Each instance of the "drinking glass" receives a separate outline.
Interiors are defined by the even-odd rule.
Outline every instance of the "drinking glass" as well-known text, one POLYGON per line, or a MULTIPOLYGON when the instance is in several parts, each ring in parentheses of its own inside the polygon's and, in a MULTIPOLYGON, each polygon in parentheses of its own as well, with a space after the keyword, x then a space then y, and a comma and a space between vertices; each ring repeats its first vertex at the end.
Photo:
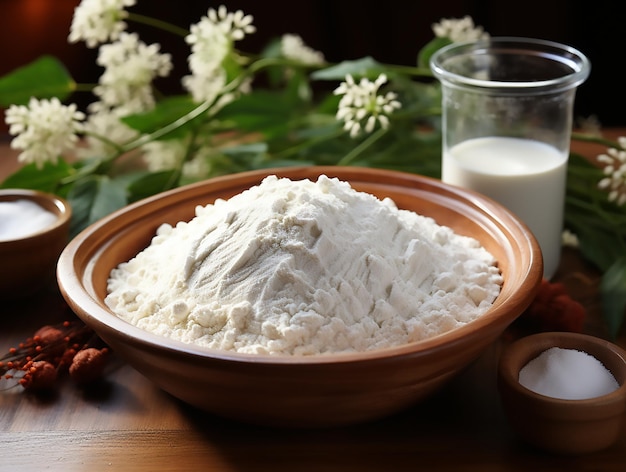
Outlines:
POLYGON ((541 247, 544 263, 544 277, 550 279, 556 271, 560 262, 567 166, 573 119, 573 108, 577 87, 587 79, 591 66, 587 57, 574 48, 554 42, 529 38, 495 37, 476 42, 451 44, 437 51, 431 58, 430 68, 442 84, 442 181, 474 190, 497 201, 517 215, 533 233, 541 247))

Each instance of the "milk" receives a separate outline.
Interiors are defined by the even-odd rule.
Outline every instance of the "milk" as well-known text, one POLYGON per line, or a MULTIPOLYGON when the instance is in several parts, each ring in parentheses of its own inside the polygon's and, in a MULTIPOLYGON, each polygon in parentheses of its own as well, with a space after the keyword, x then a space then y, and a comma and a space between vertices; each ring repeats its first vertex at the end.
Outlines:
POLYGON ((442 163, 442 178, 444 182, 475 190, 499 202, 519 216, 528 226, 538 241, 542 251, 544 260, 544 277, 549 279, 557 269, 560 259, 567 163, 567 154, 541 142, 528 139, 501 137, 481 137, 462 142, 445 151, 442 163))

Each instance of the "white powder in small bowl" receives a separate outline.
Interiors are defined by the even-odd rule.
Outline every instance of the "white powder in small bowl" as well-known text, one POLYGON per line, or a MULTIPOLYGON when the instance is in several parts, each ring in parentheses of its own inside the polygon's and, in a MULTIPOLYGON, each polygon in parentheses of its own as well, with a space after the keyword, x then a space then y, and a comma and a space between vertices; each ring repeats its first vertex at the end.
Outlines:
POLYGON ((501 290, 502 278, 494 258, 474 239, 455 234, 450 228, 438 225, 433 219, 399 208, 389 199, 381 200, 372 195, 354 190, 347 182, 322 176, 315 182, 308 180, 294 181, 270 176, 257 185, 227 200, 196 208, 196 216, 189 222, 160 226, 150 245, 130 261, 121 264, 110 273, 106 303, 117 316, 145 330, 196 345, 245 353, 303 355, 371 350, 426 339, 469 323, 488 310, 501 290))
POLYGON ((0 241, 5 241, 18 239, 28 237, 54 224, 58 217, 54 213, 49 211, 33 201, 26 199, 18 199, 16 200, 0 202, 0 241))
POLYGON ((537 393, 554 398, 574 400, 593 398, 607 394, 619 388, 619 384, 611 373, 598 359, 583 351, 554 347, 544 351, 536 358, 527 363, 521 370, 519 374, 519 381, 521 385, 537 393))

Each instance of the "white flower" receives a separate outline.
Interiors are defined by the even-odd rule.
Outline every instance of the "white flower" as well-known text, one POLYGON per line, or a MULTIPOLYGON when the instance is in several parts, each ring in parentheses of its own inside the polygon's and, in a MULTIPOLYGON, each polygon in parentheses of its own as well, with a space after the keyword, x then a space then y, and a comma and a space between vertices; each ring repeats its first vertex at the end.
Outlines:
POLYGON ((123 107, 127 113, 140 112, 151 109, 154 105, 154 98, 152 88, 152 81, 157 77, 166 77, 172 69, 171 55, 159 53, 160 48, 159 44, 147 45, 138 39, 137 34, 121 33, 118 41, 100 46, 97 64, 106 68, 93 92, 106 107, 123 107))
POLYGON ((187 151, 187 140, 160 140, 147 143, 142 146, 142 157, 149 171, 156 172, 173 169, 177 167, 184 158, 187 151))
POLYGON ((246 34, 253 34, 257 29, 252 25, 253 17, 250 15, 245 15, 240 9, 233 13, 228 11, 224 5, 220 5, 217 10, 210 8, 208 11, 206 19, 214 25, 222 30, 223 33, 228 36, 235 42, 244 38, 246 34))
MULTIPOLYGON (((142 146, 143 158, 149 171, 155 172, 174 169, 185 159, 188 151, 189 143, 188 139, 182 140, 167 140, 153 141, 142 146)), ((182 174, 185 178, 197 180, 206 177, 210 169, 208 162, 209 157, 215 153, 214 147, 210 146, 202 146, 196 150, 192 158, 182 164, 182 174)))
MULTIPOLYGON (((101 106, 90 107, 98 110, 90 114, 84 125, 84 130, 86 134, 85 145, 77 149, 77 156, 84 158, 98 156, 102 157, 116 153, 117 149, 111 143, 122 145, 135 139, 140 135, 137 131, 124 124, 119 118, 123 115, 120 110, 111 109, 101 106)), ((97 102, 90 105, 102 105, 97 102)))
POLYGON ((379 87, 387 82, 386 74, 382 74, 373 82, 363 77, 357 85, 352 76, 346 76, 346 81, 341 83, 339 87, 334 91, 334 95, 343 95, 339 103, 336 119, 345 121, 344 129, 350 132, 351 137, 357 137, 363 130, 369 134, 373 131, 377 122, 385 129, 389 126, 388 116, 396 109, 402 108, 400 102, 396 100, 397 96, 394 92, 389 92, 384 95, 378 95, 379 87))
POLYGON ((87 47, 93 48, 102 43, 112 40, 116 40, 120 34, 126 28, 126 24, 123 20, 129 15, 123 8, 135 5, 136 0, 83 0, 75 9, 68 40, 72 43, 82 40, 86 42, 87 47))
POLYGON ((9 126, 9 134, 16 136, 11 143, 11 148, 23 150, 17 159, 22 163, 35 163, 39 168, 46 162, 56 163, 59 155, 66 151, 73 149, 78 139, 78 135, 82 130, 82 121, 85 117, 83 113, 78 111, 75 104, 64 105, 56 98, 39 100, 31 97, 28 106, 19 105, 12 105, 6 111, 6 122, 9 126))
POLYGON ((599 155, 597 160, 604 165, 603 171, 606 176, 598 182, 598 187, 604 190, 608 190, 608 200, 616 202, 620 206, 626 204, 626 137, 620 137, 618 140, 620 148, 612 148, 608 149, 607 153, 599 155))
POLYGON ((320 52, 316 51, 305 44, 300 36, 293 34, 286 34, 282 36, 281 43, 281 51, 283 56, 288 59, 298 61, 304 64, 311 65, 323 65, 325 61, 324 55, 320 52))
POLYGON ((205 178, 211 170, 206 156, 204 154, 206 153, 199 153, 188 161, 184 163, 182 173, 183 176, 189 179, 198 180, 205 178))
POLYGON ((185 39, 187 43, 191 45, 191 53, 188 59, 189 65, 192 72, 202 73, 206 70, 211 70, 221 66, 222 63, 229 53, 231 46, 228 35, 219 27, 212 22, 207 17, 203 17, 199 23, 190 26, 190 33, 185 39))
POLYGON ((432 24, 432 29, 436 37, 448 38, 453 42, 475 41, 476 40, 489 38, 489 34, 485 32, 483 28, 475 25, 473 19, 469 16, 465 16, 464 18, 458 19, 448 18, 450 19, 443 19, 438 23, 432 24))
POLYGON ((222 68, 216 68, 212 70, 207 70, 205 74, 196 74, 184 76, 182 79, 182 84, 190 93, 194 102, 214 101, 225 87, 227 78, 226 73, 222 68))
POLYGON ((571 230, 566 229, 562 232, 562 245, 566 247, 577 248, 580 246, 578 236, 570 231, 571 230))
POLYGON ((191 75, 183 77, 182 84, 191 94, 195 102, 214 101, 227 83, 227 74, 223 67, 223 63, 233 51, 233 42, 241 39, 247 34, 255 32, 255 28, 251 23, 254 18, 239 11, 230 14, 222 4, 217 10, 210 8, 208 12, 198 23, 191 25, 189 34, 185 39, 187 43, 191 45, 191 53, 188 59, 191 75))

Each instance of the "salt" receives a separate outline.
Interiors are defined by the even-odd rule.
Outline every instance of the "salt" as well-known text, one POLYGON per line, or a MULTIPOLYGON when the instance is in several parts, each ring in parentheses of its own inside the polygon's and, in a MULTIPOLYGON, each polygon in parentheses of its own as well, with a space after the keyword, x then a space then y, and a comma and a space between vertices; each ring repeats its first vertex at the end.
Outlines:
POLYGON ((0 202, 0 241, 14 240, 32 235, 51 225, 57 220, 57 216, 34 202, 26 199, 19 199, 17 200, 0 202))
POLYGON ((519 382, 525 387, 537 393, 554 398, 573 400, 586 399, 605 395, 617 389, 620 386, 610 371, 606 369, 602 363, 590 354, 577 350, 554 347, 545 351, 540 355, 526 364, 519 373, 519 382))

